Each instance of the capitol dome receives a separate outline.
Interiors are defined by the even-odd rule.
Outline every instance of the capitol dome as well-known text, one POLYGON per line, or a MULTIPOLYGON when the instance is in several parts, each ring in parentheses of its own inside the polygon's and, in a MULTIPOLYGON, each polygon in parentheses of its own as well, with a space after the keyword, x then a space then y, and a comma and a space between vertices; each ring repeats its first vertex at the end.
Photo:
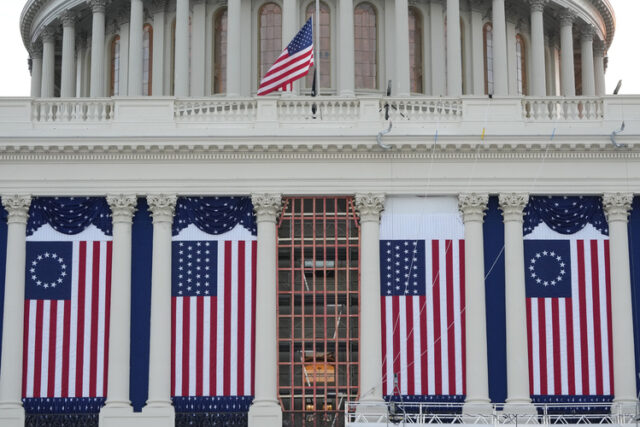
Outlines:
POLYGON ((640 97, 616 95, 604 86, 608 51, 615 33, 615 13, 608 0, 27 0, 20 21, 21 36, 30 56, 31 97, 0 98, 0 281, 1 305, 0 426, 86 425, 91 426, 377 426, 395 424, 635 424, 638 417, 638 368, 640 361, 640 197, 640 97), (265 96, 258 96, 261 80, 282 57, 295 57, 293 41, 311 17, 313 43, 300 78, 265 96))

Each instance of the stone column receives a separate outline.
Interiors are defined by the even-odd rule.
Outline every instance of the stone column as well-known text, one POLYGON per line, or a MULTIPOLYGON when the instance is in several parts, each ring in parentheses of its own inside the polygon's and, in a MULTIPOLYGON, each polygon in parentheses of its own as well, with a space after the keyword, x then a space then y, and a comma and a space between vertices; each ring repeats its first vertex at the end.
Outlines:
POLYGON ((523 211, 528 201, 528 193, 507 193, 499 195, 499 203, 503 213, 505 240, 505 279, 507 362, 507 395, 505 412, 519 414, 535 413, 535 409, 531 403, 529 384, 528 351, 527 336, 525 279, 523 231, 523 211))
POLYGON ((11 195, 2 197, 2 203, 8 213, 8 226, 4 302, 2 341, 2 351, 0 367, 0 425, 8 427, 23 427, 25 416, 21 400, 22 394, 24 307, 25 282, 26 242, 26 228, 31 197, 27 195, 11 195))
POLYGON ((590 26, 587 26, 582 29, 581 36, 581 61, 582 93, 583 96, 595 96, 596 91, 594 69, 593 38, 595 32, 594 28, 590 26))
POLYGON ((205 50, 207 9, 205 0, 194 0, 193 5, 192 30, 191 45, 191 58, 190 95, 193 97, 201 97, 205 96, 205 60, 206 54, 205 50))
MULTIPOLYGON (((175 45, 174 95, 177 97, 185 97, 189 96, 189 63, 190 59, 189 50, 189 19, 190 11, 189 0, 176 0, 176 7, 175 45)), ((227 28, 232 28, 230 24, 227 28)), ((230 51, 234 53, 239 51, 230 51)), ((232 4, 236 2, 229 2, 232 4)))
POLYGON ((338 91, 340 96, 347 97, 353 97, 355 93, 354 90, 355 69, 354 38, 354 23, 353 0, 338 0, 339 16, 339 32, 341 35, 341 40, 338 44, 338 91))
POLYGON ((142 413, 157 416, 160 424, 173 427, 175 415, 171 400, 171 264, 172 227, 173 216, 177 199, 176 195, 148 195, 147 199, 153 220, 153 247, 150 344, 149 375, 148 399, 142 413))
POLYGON ((606 90, 605 79, 604 58, 605 52, 604 47, 604 43, 601 41, 597 41, 594 48, 594 64, 595 86, 595 92, 596 96, 604 96, 606 90))
POLYGON ((483 234, 483 221, 488 202, 488 194, 460 194, 458 198, 458 204, 464 224, 465 252, 464 260, 465 264, 465 290, 466 348, 474 350, 467 352, 466 358, 466 398, 463 412, 471 416, 480 414, 485 415, 491 414, 493 409, 489 399, 488 376, 487 346, 484 269, 483 234))
POLYGON ((130 31, 130 3, 125 3, 118 9, 117 16, 117 25, 119 26, 120 44, 120 59, 119 82, 119 92, 117 96, 128 96, 129 66, 129 43, 128 43, 130 31))
POLYGON ((257 356, 255 362, 255 397, 249 411, 249 427, 282 427, 282 410, 278 399, 277 382, 277 360, 278 355, 277 340, 277 316, 276 309, 277 293, 276 270, 277 261, 276 256, 276 241, 277 235, 276 222, 281 209, 281 194, 252 194, 252 201, 256 215, 258 232, 257 241, 257 248, 258 254, 256 275, 257 279, 256 290, 256 298, 259 302, 256 306, 256 335, 255 352, 257 356))
POLYGON ((459 0, 447 0, 447 24, 446 28, 447 34, 446 50, 447 72, 447 95, 457 97, 462 95, 462 63, 461 38, 459 0))
MULTIPOLYGON (((371 404, 383 404, 382 389, 382 363, 380 285, 380 245, 379 241, 380 227, 380 214, 384 208, 385 194, 367 194, 355 194, 356 209, 360 218, 361 244, 361 286, 360 353, 365 356, 360 360, 360 402, 371 404)), ((367 410, 366 406, 363 410, 367 410)))
POLYGON ((47 28, 42 32, 43 50, 42 81, 41 88, 41 96, 44 98, 51 98, 54 96, 55 74, 55 31, 51 28, 47 28))
MULTIPOLYGON (((242 36, 241 19, 242 13, 241 4, 241 0, 228 2, 227 11, 227 52, 241 52, 241 40, 242 36)), ((227 97, 236 97, 240 96, 241 86, 241 55, 227 54, 227 97)))
POLYGON ((636 391, 636 378, 634 344, 632 303, 628 236, 628 218, 633 199, 633 193, 606 193, 603 197, 603 205, 609 226, 611 298, 611 305, 613 338, 613 379, 615 392, 613 412, 635 415, 637 402, 636 391))
POLYGON ((130 0, 130 15, 129 38, 128 87, 127 94, 130 96, 143 96, 143 31, 144 21, 143 0, 130 0))
POLYGON ((546 74, 545 59, 544 34, 543 13, 547 0, 529 0, 531 11, 531 62, 532 66, 531 80, 531 95, 538 97, 546 96, 546 74))
MULTIPOLYGON (((410 95, 410 61, 409 46, 408 17, 408 0, 395 0, 395 78, 393 92, 395 96, 406 97, 410 95)), ((456 0, 448 0, 451 1, 458 1, 456 0)))
POLYGON ((493 40, 494 66, 494 94, 498 96, 504 96, 508 95, 508 73, 507 50, 506 29, 505 0, 493 0, 492 7, 493 40))
POLYGON ((480 0, 473 0, 469 2, 471 9, 470 15, 471 17, 471 47, 472 69, 473 91, 473 95, 479 96, 484 95, 485 91, 484 75, 483 30, 483 24, 484 2, 480 0))
POLYGON ((112 211, 113 233, 112 278, 111 299, 114 303, 111 308, 109 335, 109 359, 106 404, 104 409, 115 408, 125 408, 131 410, 131 404, 129 399, 130 336, 131 298, 131 264, 132 242, 132 219, 136 209, 137 199, 135 195, 110 195, 106 197, 112 211))
POLYGON ((61 79, 60 96, 63 98, 70 98, 75 96, 75 38, 75 24, 76 18, 74 14, 69 11, 67 11, 62 14, 61 19, 63 26, 62 66, 61 73, 61 79))
POLYGON ((561 53, 561 82, 562 96, 571 97, 575 96, 574 54, 573 47, 573 23, 575 19, 575 15, 568 10, 560 15, 561 31, 560 29, 561 53))
MULTIPOLYGON (((297 33, 299 29, 298 26, 298 11, 297 0, 282 0, 282 49, 284 49, 297 33)), ((287 90, 282 93, 283 96, 291 96, 299 94, 299 80, 293 82, 291 91, 287 90)), ((313 36, 315 52, 318 52, 317 30, 316 25, 315 12, 313 18, 313 36)), ((318 63, 318 56, 315 56, 316 64, 318 63)))
POLYGON ((93 15, 92 20, 91 51, 91 67, 90 90, 90 97, 95 98, 105 96, 105 50, 105 10, 106 0, 90 0, 89 4, 91 5, 93 15))
POLYGON ((445 59, 444 21, 442 0, 431 0, 430 9, 431 60, 432 96, 444 96, 446 93, 446 75, 445 66, 446 62, 442 59, 445 59))
POLYGON ((31 91, 30 93, 31 97, 38 98, 41 96, 42 72, 42 56, 43 56, 41 43, 33 44, 31 55, 32 64, 31 77, 31 91))
POLYGON ((152 3, 153 25, 153 47, 152 80, 152 96, 164 96, 164 58, 165 20, 166 0, 154 0, 152 3))

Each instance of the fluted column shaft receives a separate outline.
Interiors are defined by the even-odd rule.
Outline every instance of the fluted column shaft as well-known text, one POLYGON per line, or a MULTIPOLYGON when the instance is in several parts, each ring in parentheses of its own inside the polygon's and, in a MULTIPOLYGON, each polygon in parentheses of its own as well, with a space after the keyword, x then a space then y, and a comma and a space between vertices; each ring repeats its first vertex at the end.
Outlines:
POLYGON ((466 354, 466 389, 465 412, 471 414, 485 413, 490 414, 492 410, 489 397, 488 378, 487 344, 484 271, 483 228, 484 217, 488 202, 488 194, 461 194, 458 199, 464 225, 465 251, 464 257, 465 271, 465 288, 466 348, 473 349, 466 354))
POLYGON ((483 16, 482 3, 471 2, 470 22, 471 40, 472 77, 473 83, 473 95, 480 96, 485 93, 484 66, 483 37, 483 16))
POLYGON ((442 96, 446 94, 446 80, 445 61, 442 59, 445 58, 444 23, 442 0, 432 0, 430 4, 430 29, 431 51, 431 75, 432 81, 431 83, 433 96, 442 96))
POLYGON ((338 43, 339 70, 338 79, 338 91, 340 96, 354 96, 355 63, 354 60, 355 56, 354 49, 354 23, 353 0, 338 0, 339 14, 339 25, 341 37, 340 43, 338 43))
POLYGON ((603 196, 603 205, 607 217, 609 228, 611 298, 611 304, 613 339, 613 362, 615 393, 614 401, 619 407, 611 409, 628 413, 635 414, 637 400, 636 395, 636 381, 632 303, 628 233, 628 217, 633 199, 633 193, 610 193, 603 196))
POLYGON ((3 320, 2 341, 2 353, 0 367, 0 420, 4 420, 3 414, 4 410, 22 411, 22 406, 23 336, 25 281, 26 244, 26 229, 31 198, 27 195, 2 196, 2 203, 8 213, 8 225, 3 320))
POLYGON ((462 95, 462 71, 460 15, 460 7, 459 0, 447 0, 447 27, 446 25, 447 37, 446 57, 447 65, 447 96, 458 96, 462 95))
POLYGON ((64 98, 75 97, 75 89, 76 79, 75 73, 76 69, 75 62, 76 58, 75 57, 75 16, 68 12, 62 15, 63 29, 62 64, 61 79, 60 96, 64 98))
POLYGON ((573 24, 575 17, 572 13, 566 12, 560 16, 561 27, 560 31, 561 51, 561 83, 562 95, 569 97, 575 96, 575 79, 573 41, 573 24))
POLYGON ((152 96, 163 96, 164 92, 164 59, 165 19, 165 12, 166 0, 157 0, 154 2, 153 17, 153 48, 152 81, 152 96))
POLYGON ((277 314, 276 310, 277 296, 276 268, 277 262, 276 255, 277 231, 276 222, 281 209, 281 194, 252 194, 252 200, 256 215, 258 235, 257 240, 257 248, 258 256, 256 268, 256 298, 259 302, 256 306, 256 339, 255 346, 256 358, 255 397, 249 412, 249 427, 280 427, 282 423, 282 411, 278 400, 277 381, 277 362, 278 358, 277 337, 277 314))
MULTIPOLYGON (((189 39, 189 17, 190 11, 189 0, 176 0, 175 49, 174 93, 176 97, 185 97, 189 96, 189 39)), ((236 2, 230 2, 231 5, 236 2)), ((228 28, 232 28, 229 24, 228 28)))
POLYGON ((241 55, 237 53, 241 52, 241 39, 242 35, 241 20, 241 0, 228 2, 227 11, 228 16, 227 33, 227 52, 230 52, 227 56, 227 96, 232 97, 236 97, 240 95, 241 83, 241 55), (236 54, 230 54, 234 51, 236 54))
POLYGON ((90 95, 92 98, 105 96, 105 79, 104 74, 105 62, 105 0, 92 0, 90 3, 92 7, 92 23, 91 46, 91 66, 90 95))
POLYGON ((396 96, 405 97, 410 95, 410 63, 409 46, 408 17, 408 0, 395 0, 395 81, 393 82, 395 86, 394 93, 396 96))
POLYGON ((527 332, 524 257, 523 228, 523 211, 528 201, 528 195, 523 193, 508 193, 499 195, 499 201, 503 214, 505 242, 505 279, 507 361, 507 404, 518 405, 530 404, 527 332))
POLYGON ((112 210, 113 232, 112 277, 111 300, 116 303, 111 305, 109 332, 109 358, 106 407, 130 407, 129 394, 131 302, 131 264, 132 242, 132 220, 137 200, 135 195, 111 195, 106 198, 112 210))
POLYGON ((595 86, 596 96, 604 96, 606 91, 605 79, 604 58, 604 47, 600 44, 594 49, 594 64, 595 86))
POLYGON ((154 407, 167 407, 171 405, 171 392, 170 388, 171 372, 171 252, 173 215, 177 199, 176 195, 149 195, 147 199, 153 219, 153 252, 152 275, 150 347, 149 372, 149 382, 147 406, 154 407))
POLYGON ((131 0, 130 15, 129 38, 129 51, 128 74, 128 87, 127 94, 130 96, 143 96, 143 27, 144 23, 143 0, 131 0))
POLYGON ((506 28, 505 5, 505 0, 493 0, 492 7, 493 40, 494 90, 494 94, 500 96, 504 96, 508 95, 508 70, 507 51, 506 28))
POLYGON ((41 86, 41 94, 43 98, 50 98, 54 96, 55 74, 55 32, 51 29, 46 29, 43 33, 42 37, 43 47, 42 83, 41 86))
POLYGON ((594 30, 590 26, 583 29, 581 36, 581 59, 582 65, 581 69, 582 85, 582 96, 595 96, 596 90, 594 68, 593 42, 594 30))
POLYGON ((32 62, 31 81, 31 88, 30 93, 31 97, 39 98, 41 95, 42 73, 42 52, 41 47, 34 47, 35 51, 31 55, 32 62))
POLYGON ((360 361, 360 402, 382 402, 382 366, 380 280, 380 214, 384 208, 385 194, 369 194, 356 194, 355 199, 356 207, 360 218, 361 246, 360 270, 361 282, 360 349, 363 356, 360 361))
POLYGON ((206 51, 205 51, 207 8, 207 2, 203 0, 195 0, 193 4, 192 31, 191 44, 191 74, 190 95, 193 97, 201 97, 205 96, 205 63, 206 51))
MULTIPOLYGON (((298 29, 298 15, 297 0, 282 0, 282 49, 284 49, 297 33, 298 29)), ((286 91, 283 92, 283 96, 291 96, 299 93, 299 80, 292 83, 292 90, 290 91, 288 86, 286 91)), ((318 53, 317 34, 316 21, 315 12, 313 15, 313 39, 316 43, 314 47, 318 53)), ((319 59, 317 55, 315 58, 317 64, 319 59)))
POLYGON ((546 96, 546 75, 545 60, 544 37, 544 32, 543 13, 546 0, 530 0, 531 12, 531 60, 532 58, 531 93, 532 96, 546 96))

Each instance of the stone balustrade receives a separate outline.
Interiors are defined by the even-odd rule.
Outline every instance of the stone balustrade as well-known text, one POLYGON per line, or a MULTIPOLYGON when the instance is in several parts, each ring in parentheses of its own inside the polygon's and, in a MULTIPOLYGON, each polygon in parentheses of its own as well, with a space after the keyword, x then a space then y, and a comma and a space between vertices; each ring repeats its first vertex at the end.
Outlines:
POLYGON ((604 102, 603 98, 597 97, 543 97, 536 98, 532 97, 527 97, 522 100, 522 111, 524 119, 529 122, 548 121, 572 121, 595 120, 601 120, 604 115, 604 102))

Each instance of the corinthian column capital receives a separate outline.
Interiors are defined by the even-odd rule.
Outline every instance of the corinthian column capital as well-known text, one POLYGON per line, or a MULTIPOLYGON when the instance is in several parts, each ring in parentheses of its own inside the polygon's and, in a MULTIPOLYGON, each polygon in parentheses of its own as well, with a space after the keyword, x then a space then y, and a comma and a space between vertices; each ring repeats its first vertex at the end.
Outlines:
POLYGON ((112 212, 112 219, 113 223, 119 222, 130 223, 135 212, 136 211, 137 199, 136 195, 131 195, 119 194, 117 195, 108 195, 107 200, 112 212))
POLYGON ((77 18, 75 13, 74 13, 69 10, 65 10, 61 15, 60 17, 60 21, 62 22, 63 27, 71 27, 75 25, 76 21, 77 18))
POLYGON ((523 211, 529 200, 529 195, 526 193, 501 193, 499 196, 499 204, 503 214, 504 221, 523 221, 523 211))
POLYGON ((8 213, 8 223, 21 223, 26 224, 28 219, 31 200, 31 195, 4 195, 2 198, 2 204, 8 213))
POLYGON ((177 196, 174 194, 159 194, 157 195, 148 195, 147 200, 151 214, 152 212, 153 221, 154 223, 159 222, 172 222, 176 204, 177 202, 177 196))
POLYGON ((532 12, 535 11, 541 12, 543 11, 545 6, 548 2, 548 0, 529 0, 529 4, 532 12))
POLYGON ((91 8, 93 13, 104 13, 106 8, 107 0, 89 0, 89 4, 91 8))
POLYGON ((458 195, 458 207, 463 216, 463 220, 465 223, 471 221, 482 221, 486 211, 489 197, 488 194, 466 193, 458 195))
POLYGON ((559 17, 560 19, 561 26, 572 26, 574 22, 577 17, 575 13, 569 10, 566 10, 561 13, 559 17))
POLYGON ((355 200, 356 208, 360 217, 361 222, 372 221, 378 222, 380 218, 380 214, 384 209, 385 195, 381 193, 363 193, 355 195, 355 200))
POLYGON ((270 221, 275 222, 279 213, 280 213, 282 206, 282 195, 275 193, 270 194, 268 193, 257 193, 251 195, 252 202, 254 207, 254 212, 256 213, 258 221, 270 221))
POLYGON ((622 221, 627 222, 629 213, 631 211, 633 199, 633 193, 605 193, 602 198, 603 205, 606 217, 608 222, 617 221, 622 221))

